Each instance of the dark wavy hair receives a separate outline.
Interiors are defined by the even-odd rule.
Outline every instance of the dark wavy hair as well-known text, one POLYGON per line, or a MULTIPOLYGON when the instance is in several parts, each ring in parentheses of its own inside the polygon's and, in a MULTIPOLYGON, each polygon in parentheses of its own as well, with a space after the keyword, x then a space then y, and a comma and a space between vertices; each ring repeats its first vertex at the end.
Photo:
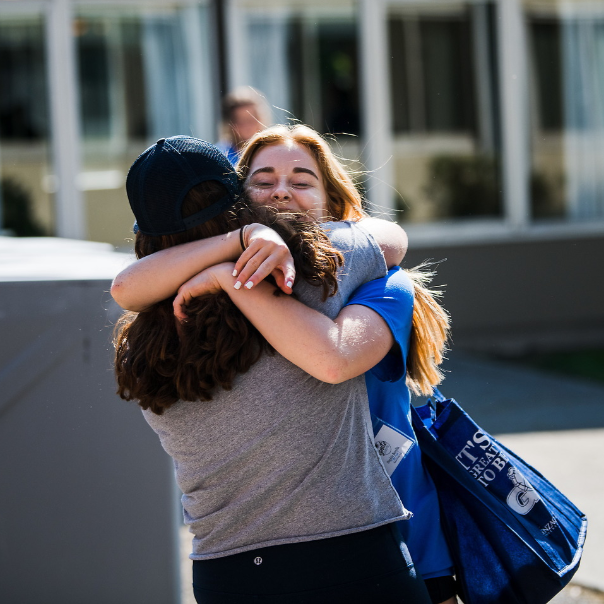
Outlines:
MULTIPOLYGON (((173 314, 172 298, 159 302, 139 313, 126 312, 117 323, 114 334, 115 355, 115 369, 118 385, 117 395, 126 400, 136 400, 141 407, 159 415, 177 401, 211 400, 216 388, 230 389, 237 374, 246 372, 263 354, 274 352, 264 338, 231 301, 225 292, 197 297, 187 306, 189 320, 179 326, 173 314)), ((232 209, 205 223, 178 234, 151 237, 138 231, 135 242, 135 252, 138 259, 171 246, 226 233, 256 221, 269 226, 279 233, 291 250, 296 266, 296 281, 301 279, 322 288, 323 300, 337 292, 337 268, 343 264, 343 256, 336 250, 318 224, 305 215, 280 213, 271 207, 249 205, 246 201, 239 201, 232 209)), ((191 189, 183 202, 182 213, 186 217, 210 205, 225 195, 224 187, 215 181, 207 181, 191 189)))

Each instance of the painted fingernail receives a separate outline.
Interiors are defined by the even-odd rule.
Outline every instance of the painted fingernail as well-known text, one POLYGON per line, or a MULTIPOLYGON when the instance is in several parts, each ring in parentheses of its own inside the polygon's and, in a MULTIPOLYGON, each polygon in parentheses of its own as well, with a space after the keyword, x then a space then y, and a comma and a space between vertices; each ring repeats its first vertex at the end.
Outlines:
POLYGON ((252 288, 253 286, 253 282, 249 281, 245 284, 245 286, 248 290, 252 288))
POLYGON ((241 288, 241 282, 239 281, 237 281, 234 286, 235 289, 238 290, 241 288))
POLYGON ((232 273, 232 276, 235 277, 236 277, 238 273, 237 269, 234 269, 232 273))
POLYGON ((292 288, 293 286, 293 282, 294 281, 290 280, 288 281, 287 281, 286 285, 288 286, 286 287, 292 288))

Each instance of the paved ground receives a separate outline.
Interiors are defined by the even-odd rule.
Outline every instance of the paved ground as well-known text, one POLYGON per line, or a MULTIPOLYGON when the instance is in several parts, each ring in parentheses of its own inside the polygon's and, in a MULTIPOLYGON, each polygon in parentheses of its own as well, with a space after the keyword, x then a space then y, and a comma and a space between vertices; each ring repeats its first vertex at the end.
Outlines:
MULTIPOLYGON (((604 604, 604 573, 601 569, 604 558, 604 385, 573 378, 561 377, 508 363, 491 361, 456 352, 445 365, 447 377, 441 389, 445 395, 456 399, 479 425, 499 438, 505 444, 534 466, 559 488, 588 516, 589 526, 583 559, 572 583, 551 602, 555 604, 604 604)), ((190 545, 190 537, 184 528, 182 534, 182 552, 183 604, 195 604, 190 587, 190 563, 187 558, 190 545)))
POLYGON ((551 599, 552 604, 601 604, 604 600, 604 594, 601 592, 593 591, 575 584, 569 586, 559 594, 552 601, 551 599))

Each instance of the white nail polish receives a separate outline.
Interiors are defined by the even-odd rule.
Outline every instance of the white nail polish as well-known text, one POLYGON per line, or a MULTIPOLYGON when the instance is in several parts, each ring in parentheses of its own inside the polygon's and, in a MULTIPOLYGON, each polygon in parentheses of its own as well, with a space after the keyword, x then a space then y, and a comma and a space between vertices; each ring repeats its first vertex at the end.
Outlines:
POLYGON ((253 282, 249 281, 245 284, 245 286, 248 290, 252 288, 253 286, 253 282))
POLYGON ((232 276, 235 277, 236 277, 238 273, 239 272, 235 269, 234 271, 233 269, 232 276))
POLYGON ((293 281, 289 280, 291 281, 287 281, 286 285, 288 286, 286 287, 292 288, 293 286, 293 281))
POLYGON ((241 288, 241 282, 239 281, 237 281, 234 286, 235 289, 238 290, 241 288))

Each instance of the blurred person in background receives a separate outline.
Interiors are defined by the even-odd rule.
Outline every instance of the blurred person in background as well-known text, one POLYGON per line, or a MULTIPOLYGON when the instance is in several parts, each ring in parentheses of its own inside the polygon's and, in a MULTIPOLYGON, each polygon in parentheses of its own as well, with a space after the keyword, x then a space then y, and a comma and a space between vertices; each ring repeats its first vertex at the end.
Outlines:
POLYGON ((234 89, 223 98, 221 112, 220 139, 217 146, 227 157, 234 166, 238 162, 242 148, 253 135, 271 125, 272 121, 270 107, 263 95, 251 86, 244 86, 234 89))

